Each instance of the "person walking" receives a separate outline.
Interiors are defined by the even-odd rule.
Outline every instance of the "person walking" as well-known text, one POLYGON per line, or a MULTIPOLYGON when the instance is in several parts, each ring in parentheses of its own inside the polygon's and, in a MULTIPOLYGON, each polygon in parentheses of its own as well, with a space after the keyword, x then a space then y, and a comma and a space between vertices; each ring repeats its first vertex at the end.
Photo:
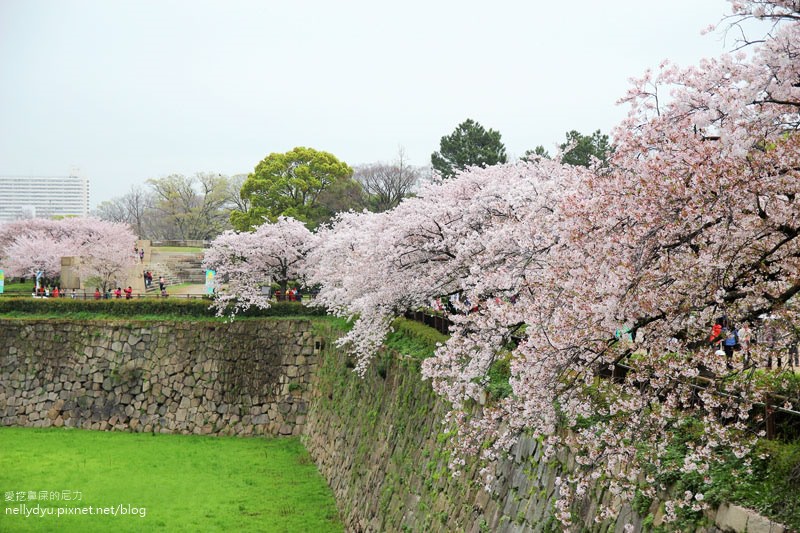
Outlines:
POLYGON ((796 369, 800 364, 800 356, 798 350, 798 344, 796 340, 790 344, 788 348, 788 365, 796 369))
POLYGON ((727 361, 728 368, 732 368, 732 361, 733 353, 739 343, 737 330, 733 325, 729 325, 726 329, 723 330, 724 337, 723 344, 723 348, 727 361))
POLYGON ((718 318, 715 322, 710 333, 709 340, 708 338, 710 344, 717 347, 717 349, 721 349, 720 346, 724 338, 722 334, 723 334, 723 326, 724 318, 718 318))
POLYGON ((749 322, 744 322, 741 327, 738 331, 738 338, 742 353, 745 365, 749 364, 750 358, 750 349, 752 338, 752 332, 749 326, 749 322))

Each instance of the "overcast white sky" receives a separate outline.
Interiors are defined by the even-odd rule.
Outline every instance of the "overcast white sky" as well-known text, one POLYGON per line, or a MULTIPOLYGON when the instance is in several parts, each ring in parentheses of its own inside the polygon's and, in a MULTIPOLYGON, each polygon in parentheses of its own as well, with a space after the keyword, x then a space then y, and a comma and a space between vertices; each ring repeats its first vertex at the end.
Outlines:
POLYGON ((351 165, 394 159, 401 144, 414 165, 427 165, 441 138, 468 117, 500 132, 510 156, 517 157, 540 143, 550 150, 570 130, 608 132, 626 112, 614 103, 628 88, 628 79, 668 58, 684 66, 731 48, 720 32, 701 36, 700 31, 729 12, 726 0, 574 0, 566 3, 519 0, 290 1, 40 0, 0 0, 0 175, 67 175, 74 166, 91 180, 92 204, 120 195, 149 178, 198 172, 249 173, 264 156, 303 145, 330 152, 351 165))

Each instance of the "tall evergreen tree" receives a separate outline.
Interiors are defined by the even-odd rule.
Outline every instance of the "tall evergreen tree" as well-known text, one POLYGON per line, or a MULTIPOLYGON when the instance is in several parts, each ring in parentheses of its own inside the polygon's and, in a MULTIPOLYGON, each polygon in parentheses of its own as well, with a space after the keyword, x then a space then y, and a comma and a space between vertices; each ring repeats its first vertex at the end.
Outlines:
POLYGON ((505 147, 501 141, 501 134, 497 131, 491 129, 487 130, 477 122, 471 119, 467 119, 456 127, 453 133, 447 136, 443 136, 440 141, 440 150, 431 154, 431 162, 434 169, 444 178, 451 178, 458 172, 470 166, 486 167, 507 162, 505 147))
POLYGON ((566 142, 560 145, 562 151, 572 145, 571 149, 563 154, 562 162, 568 164, 587 167, 591 165, 593 158, 597 158, 600 162, 602 166, 607 166, 608 161, 614 150, 609 140, 608 135, 602 134, 598 129, 590 135, 584 135, 575 130, 566 133, 566 142))

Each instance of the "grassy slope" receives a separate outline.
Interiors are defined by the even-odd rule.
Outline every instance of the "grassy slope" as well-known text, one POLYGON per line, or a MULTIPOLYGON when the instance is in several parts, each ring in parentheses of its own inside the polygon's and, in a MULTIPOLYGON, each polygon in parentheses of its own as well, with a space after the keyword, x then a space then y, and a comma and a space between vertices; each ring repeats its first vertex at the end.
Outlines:
POLYGON ((287 532, 306 531, 324 532, 342 531, 331 492, 297 439, 274 439, 138 434, 56 429, 0 428, 0 494, 4 501, 0 513, 0 531, 241 531, 287 532), (6 514, 6 508, 19 506, 18 502, 6 502, 9 491, 80 491, 83 499, 78 502, 25 502, 29 507, 37 505, 114 506, 121 504, 146 509, 146 516, 52 516, 23 518, 6 514))

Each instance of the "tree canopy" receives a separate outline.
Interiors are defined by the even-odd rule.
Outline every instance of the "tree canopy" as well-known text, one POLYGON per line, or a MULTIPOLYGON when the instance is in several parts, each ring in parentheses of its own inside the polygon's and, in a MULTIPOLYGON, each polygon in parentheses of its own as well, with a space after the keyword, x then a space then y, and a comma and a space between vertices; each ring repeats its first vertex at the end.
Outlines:
POLYGON ((101 203, 96 210, 97 216, 104 220, 129 224, 140 238, 155 240, 163 239, 200 240, 211 239, 230 227, 230 213, 235 210, 246 211, 248 203, 240 198, 240 190, 244 180, 241 175, 230 178, 218 173, 205 172, 186 177, 178 174, 148 180, 145 187, 134 186, 125 195, 101 203))
POLYGON ((453 133, 442 137, 440 141, 440 150, 431 154, 431 162, 434 170, 439 173, 442 178, 451 178, 458 172, 472 166, 485 167, 507 162, 505 147, 501 141, 501 134, 497 131, 491 129, 487 130, 479 123, 471 119, 467 119, 456 127, 453 133))
POLYGON ((312 234, 300 221, 280 216, 277 222, 263 224, 251 232, 226 231, 215 239, 204 257, 204 267, 216 270, 215 285, 215 306, 220 316, 226 312, 234 313, 254 305, 263 308, 269 307, 269 294, 265 294, 260 288, 276 282, 284 295, 289 281, 302 278, 302 262, 312 241, 312 234))
POLYGON ((410 165, 403 149, 400 148, 396 159, 390 163, 376 163, 358 166, 355 170, 354 179, 360 183, 367 197, 368 209, 379 212, 394 208, 405 198, 411 195, 415 188, 422 179, 425 171, 421 168, 410 165))
POLYGON ((241 193, 242 198, 249 202, 249 209, 245 212, 232 212, 231 221, 234 227, 243 231, 259 226, 266 221, 276 222, 279 216, 291 217, 313 227, 333 216, 337 209, 342 209, 353 195, 353 188, 361 188, 352 178, 353 170, 330 153, 304 147, 297 147, 287 153, 273 153, 262 160, 244 182, 241 193), (326 198, 326 192, 332 195, 326 198))
MULTIPOLYGON (((674 467, 669 446, 691 419, 703 428, 681 443, 687 450, 678 469, 699 474, 691 486, 665 505, 664 521, 676 521, 676 509, 702 513, 716 464, 750 455, 762 421, 753 418, 756 405, 774 402, 771 383, 757 378, 755 366, 798 341, 800 266, 800 6, 790 0, 745 0, 732 3, 736 15, 768 18, 774 23, 770 34, 747 53, 704 60, 699 66, 680 69, 669 62, 635 80, 623 100, 631 105, 629 114, 614 131, 615 150, 606 169, 544 158, 464 171, 455 178, 424 186, 416 196, 383 213, 342 213, 313 236, 302 272, 321 289, 314 303, 355 322, 340 342, 352 349, 360 373, 377 353, 396 316, 453 296, 450 336, 422 366, 422 373, 453 408, 448 419, 455 427, 453 445, 463 454, 483 453, 488 462, 506 452, 523 430, 542 438, 545 458, 566 446, 576 455, 576 468, 557 484, 556 517, 566 529, 572 526, 568 499, 586 494, 599 477, 614 497, 604 516, 613 516, 638 493, 647 499, 668 492, 667 476, 674 467), (720 357, 709 343, 710 326, 723 314, 734 324, 762 323, 777 331, 772 342, 751 345, 748 360, 720 357), (510 395, 485 404, 486 383, 499 362, 508 368, 510 395), (598 379, 622 361, 626 369, 613 379, 598 379), (713 387, 697 386, 700 375, 713 377, 713 387), (629 340, 614 333, 629 330, 629 340)), ((586 148, 586 153, 608 146, 598 131, 586 148)), ((780 379, 793 369, 776 370, 780 379)), ((797 409, 787 397, 785 408, 797 409)))
POLYGON ((602 167, 608 164, 610 157, 613 153, 613 149, 608 136, 597 130, 590 135, 584 135, 575 130, 572 130, 566 133, 566 142, 561 144, 559 147, 563 152, 562 157, 562 163, 587 167, 591 166, 595 158, 602 167))
POLYGON ((59 220, 39 219, 28 219, 11 222, 0 225, 0 256, 9 276, 28 277, 41 271, 46 279, 55 280, 61 275, 61 257, 75 256, 80 258, 77 268, 82 281, 92 280, 104 289, 115 283, 122 283, 126 278, 129 270, 134 264, 133 248, 137 239, 127 224, 111 222, 90 217, 76 217, 59 220))
MULTIPOLYGON (((561 151, 561 161, 566 164, 589 167, 596 161, 602 167, 607 166, 614 150, 608 136, 597 130, 590 135, 584 135, 574 129, 566 133, 566 140, 558 146, 561 151)), ((550 154, 543 146, 539 145, 532 150, 527 150, 521 159, 525 161, 534 161, 541 158, 551 158, 550 154)))
POLYGON ((230 201, 228 194, 228 178, 219 174, 209 173, 199 173, 192 177, 175 174, 162 178, 147 180, 154 193, 153 210, 159 214, 160 219, 179 240, 204 240, 213 238, 228 227, 228 212, 226 208, 230 201))

